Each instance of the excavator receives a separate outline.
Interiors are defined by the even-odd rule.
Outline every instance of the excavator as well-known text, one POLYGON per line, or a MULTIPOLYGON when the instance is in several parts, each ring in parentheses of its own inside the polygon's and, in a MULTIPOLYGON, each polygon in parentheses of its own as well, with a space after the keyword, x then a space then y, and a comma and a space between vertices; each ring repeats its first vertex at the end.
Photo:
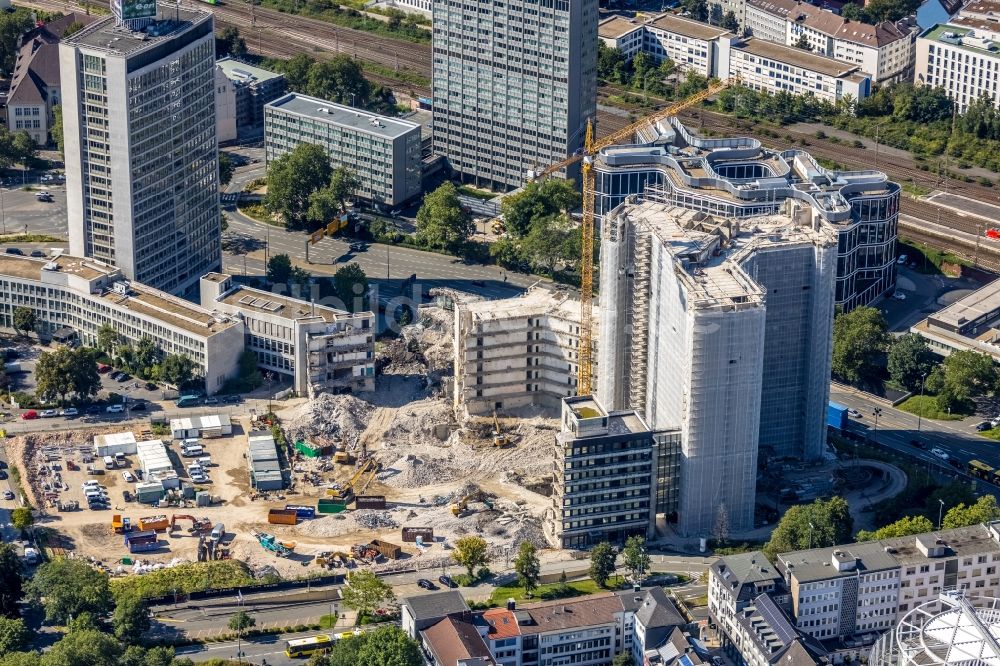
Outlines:
POLYGON ((177 521, 182 520, 190 520, 193 526, 188 530, 193 533, 199 533, 211 531, 212 527, 211 519, 207 518, 197 519, 190 515, 176 514, 172 514, 170 526, 170 531, 172 532, 178 529, 177 521))
POLYGON ((487 494, 481 489, 476 489, 469 493, 457 502, 450 506, 451 513, 456 517, 460 517, 466 514, 469 510, 468 503, 478 501, 484 503, 489 508, 493 508, 492 502, 487 494))
POLYGON ((369 459, 362 463, 358 468, 347 483, 338 489, 327 489, 327 495, 335 501, 347 503, 351 501, 355 494, 355 487, 364 474, 370 472, 373 468, 377 470, 378 464, 374 459, 369 459))
POLYGON ((504 447, 510 445, 512 442, 510 437, 504 433, 502 431, 496 408, 493 411, 494 430, 493 437, 493 445, 496 447, 504 447))
POLYGON ((277 538, 273 535, 256 531, 251 533, 258 541, 261 546, 267 550, 274 552, 277 556, 282 557, 288 556, 292 549, 288 547, 290 545, 294 548, 294 544, 288 544, 277 541, 277 538))
POLYGON ((381 471, 381 465, 371 458, 366 466, 368 467, 367 476, 361 480, 356 491, 356 495, 362 495, 365 493, 377 474, 381 471))

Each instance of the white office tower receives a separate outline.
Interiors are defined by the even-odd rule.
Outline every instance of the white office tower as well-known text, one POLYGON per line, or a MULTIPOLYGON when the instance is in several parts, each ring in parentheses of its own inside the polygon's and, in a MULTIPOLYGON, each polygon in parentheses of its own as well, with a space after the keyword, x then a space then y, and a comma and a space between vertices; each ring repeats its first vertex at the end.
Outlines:
POLYGON ((514 0, 502 3, 485 0, 433 0, 433 151, 448 158, 451 167, 466 180, 482 186, 506 189, 521 187, 529 174, 561 160, 582 146, 588 120, 596 116, 596 83, 598 0, 514 0))
POLYGON ((116 15, 93 24, 61 42, 60 53, 70 249, 74 255, 92 257, 121 268, 126 277, 166 291, 181 293, 196 285, 202 275, 221 268, 220 224, 214 82, 215 54, 213 16, 208 12, 171 6, 157 13, 155 2, 116 2, 116 15))
POLYGON ((734 533, 752 528, 759 441, 788 448, 788 455, 800 455, 799 447, 822 448, 822 432, 829 365, 829 333, 833 310, 836 240, 833 231, 813 226, 810 216, 790 203, 788 214, 740 220, 720 219, 665 203, 660 188, 648 187, 643 202, 632 198, 606 215, 602 229, 599 363, 598 398, 611 409, 636 409, 655 430, 679 427, 683 436, 677 530, 687 536, 710 536, 722 519, 734 533), (780 391, 780 399, 764 395, 771 390, 780 391), (783 442, 785 435, 799 437, 797 441, 783 442), (804 301, 798 292, 814 292, 804 301))

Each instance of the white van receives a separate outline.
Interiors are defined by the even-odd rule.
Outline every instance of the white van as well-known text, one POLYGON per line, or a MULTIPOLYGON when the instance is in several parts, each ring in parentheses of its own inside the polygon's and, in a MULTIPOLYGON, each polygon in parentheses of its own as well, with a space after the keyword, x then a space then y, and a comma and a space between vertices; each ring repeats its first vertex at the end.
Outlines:
POLYGON ((104 462, 105 469, 115 469, 116 465, 114 459, 110 456, 104 456, 103 460, 104 462))
POLYGON ((202 468, 207 468, 212 466, 212 460, 210 456, 204 456, 198 458, 197 462, 202 468))
POLYGON ((102 499, 104 496, 98 489, 88 488, 85 492, 85 498, 89 501, 98 499, 102 499))
POLYGON ((204 449, 200 446, 195 445, 188 447, 182 449, 182 455, 185 457, 200 457, 204 453, 204 449))
POLYGON ((114 458, 116 463, 120 467, 124 467, 126 460, 125 454, 121 452, 115 454, 114 458))
POLYGON ((82 483, 82 489, 92 488, 96 488, 100 486, 99 482, 95 480, 87 480, 82 483))

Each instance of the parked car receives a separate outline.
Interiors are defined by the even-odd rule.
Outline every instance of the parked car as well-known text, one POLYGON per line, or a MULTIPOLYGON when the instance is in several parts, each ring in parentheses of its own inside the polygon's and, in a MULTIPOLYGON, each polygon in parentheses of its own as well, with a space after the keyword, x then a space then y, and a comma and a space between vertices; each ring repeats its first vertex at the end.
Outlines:
POLYGON ((49 192, 45 191, 41 191, 36 194, 36 200, 43 202, 52 202, 53 200, 52 196, 49 192))
POLYGON ((35 249, 37 250, 33 250, 30 254, 31 257, 39 258, 43 258, 47 256, 45 252, 35 249))
POLYGON ((108 405, 105 411, 108 413, 122 413, 124 410, 124 405, 119 404, 108 405))
POLYGON ((4 470, 0 469, 0 480, 4 480, 8 478, 8 473, 4 470))
POLYGON ((73 417, 78 416, 79 412, 77 408, 70 407, 70 408, 63 409, 60 413, 61 416, 66 417, 73 417))
POLYGON ((23 251, 18 248, 13 247, 5 248, 5 253, 7 254, 20 256, 24 256, 23 251))
POLYGON ((432 590, 437 589, 436 587, 430 580, 421 578, 417 580, 417 585, 423 589, 428 590, 432 590))
POLYGON ((116 379, 117 382, 121 383, 127 381, 132 378, 131 377, 128 373, 121 372, 123 373, 119 373, 118 377, 116 379))
POLYGON ((190 478, 193 483, 209 483, 209 478, 203 474, 192 474, 190 478))
POLYGON ((450 577, 446 575, 441 575, 438 580, 441 584, 448 588, 454 588, 458 586, 450 577))
POLYGON ((112 367, 109 365, 101 363, 98 363, 97 368, 97 372, 100 374, 104 374, 108 373, 112 371, 112 367))
POLYGON ((930 453, 936 457, 944 461, 948 460, 950 456, 944 451, 937 447, 931 449, 930 453))
POLYGON ((87 408, 86 413, 90 415, 95 415, 100 413, 101 409, 99 405, 91 405, 87 408))
POLYGON ((862 418, 862 414, 859 410, 851 408, 852 409, 848 409, 848 413, 850 417, 857 418, 862 418))
POLYGON ((54 409, 45 409, 40 412, 39 415, 42 418, 53 418, 58 416, 58 411, 54 409))
POLYGON ((897 291, 895 292, 894 292, 892 297, 896 300, 897 300, 901 301, 906 300, 906 295, 901 292, 897 291))
POLYGON ((122 474, 123 478, 125 482, 131 483, 135 481, 135 479, 131 472, 127 471, 123 471, 122 474))
POLYGON ((109 374, 109 378, 113 380, 117 380, 119 376, 123 374, 121 371, 115 370, 109 374))
POLYGON ((147 408, 147 403, 144 401, 136 401, 131 404, 130 409, 133 411, 145 411, 147 408))
POLYGON ((994 418, 990 420, 991 427, 995 428, 999 426, 1000 426, 1000 416, 994 418))
POLYGON ((31 420, 38 419, 39 417, 38 413, 34 410, 27 410, 21 414, 20 418, 23 420, 31 420))
POLYGON ((203 404, 208 405, 215 405, 219 404, 219 402, 218 398, 214 397, 208 397, 204 399, 203 404))
POLYGON ((158 385, 156 383, 152 382, 146 382, 145 385, 145 389, 150 391, 154 391, 158 389, 158 385))
POLYGON ((982 421, 976 425, 976 430, 980 432, 989 430, 993 427, 990 421, 982 421))
POLYGON ((4 491, 3 496, 5 500, 12 500, 16 497, 15 496, 13 492, 9 490, 5 490, 7 491, 4 491))
POLYGON ((903 265, 907 263, 908 259, 908 255, 904 254, 902 254, 898 257, 897 262, 898 265, 903 265))

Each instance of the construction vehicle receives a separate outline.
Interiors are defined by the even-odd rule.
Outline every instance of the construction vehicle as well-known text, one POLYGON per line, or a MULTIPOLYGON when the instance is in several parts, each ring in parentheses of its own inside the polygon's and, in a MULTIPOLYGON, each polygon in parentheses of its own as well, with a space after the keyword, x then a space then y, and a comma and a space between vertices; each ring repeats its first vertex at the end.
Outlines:
POLYGON ((370 472, 373 468, 377 468, 378 464, 373 458, 367 460, 359 466, 348 482, 339 488, 331 488, 327 490, 328 497, 340 502, 349 503, 356 493, 354 489, 363 475, 370 472))
POLYGON ((58 511, 62 512, 69 511, 74 511, 79 510, 79 502, 75 500, 70 501, 57 501, 57 507, 58 511))
POLYGON ((364 494, 375 477, 381 470, 381 466, 374 458, 369 460, 367 465, 368 469, 367 475, 360 483, 355 492, 355 496, 364 494))
POLYGON ((114 514, 112 517, 112 526, 113 532, 118 533, 123 533, 123 520, 121 514, 114 514))
POLYGON ((505 434, 502 432, 496 408, 493 412, 494 427, 493 440, 493 445, 497 447, 505 447, 511 443, 511 439, 505 434))
POLYGON ((290 549, 278 541, 274 535, 255 531, 251 533, 258 541, 261 546, 265 549, 275 553, 278 557, 284 557, 290 554, 290 549))
POLYGON ((481 502, 491 509, 493 508, 493 504, 485 492, 480 489, 476 489, 465 496, 456 503, 452 504, 450 508, 451 512, 454 516, 459 517, 469 511, 469 502, 481 502))
POLYGON ((583 149, 562 160, 542 169, 532 180, 538 180, 546 177, 578 162, 582 162, 583 198, 583 212, 581 220, 581 318, 578 363, 577 395, 590 395, 593 391, 592 383, 593 363, 592 355, 593 346, 594 208, 596 192, 593 162, 600 151, 614 145, 635 143, 634 137, 642 130, 650 127, 724 90, 739 81, 737 76, 712 83, 705 89, 683 100, 651 114, 599 140, 595 139, 592 123, 588 122, 583 149))
POLYGON ((188 532, 196 533, 207 532, 212 529, 212 524, 210 518, 205 518, 197 519, 191 515, 173 514, 171 518, 170 527, 171 532, 178 529, 177 522, 180 520, 187 520, 191 522, 192 526, 188 532))
POLYGON ((337 451, 334 455, 334 463, 339 464, 350 464, 353 462, 352 457, 350 453, 346 451, 337 451))

